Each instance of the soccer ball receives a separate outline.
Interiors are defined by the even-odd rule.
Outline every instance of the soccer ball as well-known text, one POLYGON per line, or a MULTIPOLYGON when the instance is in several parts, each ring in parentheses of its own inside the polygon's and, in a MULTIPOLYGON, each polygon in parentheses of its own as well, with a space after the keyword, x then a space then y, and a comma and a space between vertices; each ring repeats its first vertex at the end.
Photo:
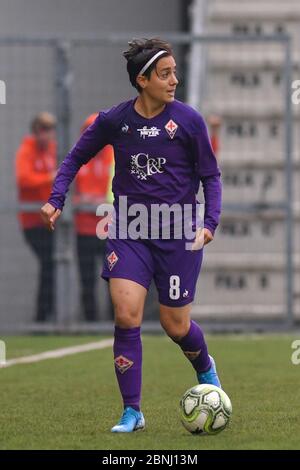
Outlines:
POLYGON ((208 384, 201 384, 193 387, 186 391, 180 402, 181 420, 182 424, 189 432, 197 434, 205 433, 212 435, 219 433, 227 426, 232 412, 232 407, 230 399, 222 389, 216 386, 208 384))

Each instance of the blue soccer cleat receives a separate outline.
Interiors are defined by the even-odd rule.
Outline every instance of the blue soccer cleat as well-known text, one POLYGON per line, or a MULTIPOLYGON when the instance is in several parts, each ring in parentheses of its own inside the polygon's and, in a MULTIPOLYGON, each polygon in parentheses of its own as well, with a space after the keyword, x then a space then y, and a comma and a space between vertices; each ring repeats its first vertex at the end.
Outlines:
POLYGON ((116 433, 127 433, 135 431, 142 430, 145 428, 145 420, 142 412, 136 410, 129 406, 124 409, 123 414, 118 424, 114 426, 111 430, 111 432, 116 433))
POLYGON ((204 372, 201 372, 197 373, 199 384, 211 384, 216 386, 222 389, 221 385, 217 372, 215 362, 212 356, 209 356, 209 357, 211 361, 211 366, 208 371, 204 372))

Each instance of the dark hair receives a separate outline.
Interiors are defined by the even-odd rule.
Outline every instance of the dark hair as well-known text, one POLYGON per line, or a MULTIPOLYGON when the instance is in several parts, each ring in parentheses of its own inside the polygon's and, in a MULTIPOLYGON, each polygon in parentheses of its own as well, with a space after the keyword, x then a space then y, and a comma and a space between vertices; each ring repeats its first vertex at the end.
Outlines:
POLYGON ((155 54, 161 50, 165 50, 167 52, 157 58, 148 68, 143 75, 150 79, 151 72, 155 67, 157 62, 160 58, 168 56, 173 55, 171 45, 164 41, 159 38, 154 38, 148 39, 142 38, 144 39, 134 39, 128 43, 129 45, 129 49, 123 52, 123 56, 127 59, 127 69, 132 86, 136 88, 140 92, 142 91, 141 87, 137 84, 136 79, 140 71, 143 67, 155 54))

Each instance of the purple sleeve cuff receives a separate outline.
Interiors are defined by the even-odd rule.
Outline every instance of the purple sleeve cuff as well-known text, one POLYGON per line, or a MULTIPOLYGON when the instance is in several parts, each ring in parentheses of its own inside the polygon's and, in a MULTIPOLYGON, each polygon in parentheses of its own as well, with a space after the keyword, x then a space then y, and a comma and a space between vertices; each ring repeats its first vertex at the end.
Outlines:
POLYGON ((214 236, 215 230, 212 226, 206 223, 204 223, 204 228, 205 228, 209 229, 213 236, 214 236))
POLYGON ((212 176, 202 177, 201 180, 203 188, 205 203, 204 223, 204 227, 209 229, 213 235, 219 223, 221 211, 222 188, 221 183, 220 175, 216 175, 212 176))

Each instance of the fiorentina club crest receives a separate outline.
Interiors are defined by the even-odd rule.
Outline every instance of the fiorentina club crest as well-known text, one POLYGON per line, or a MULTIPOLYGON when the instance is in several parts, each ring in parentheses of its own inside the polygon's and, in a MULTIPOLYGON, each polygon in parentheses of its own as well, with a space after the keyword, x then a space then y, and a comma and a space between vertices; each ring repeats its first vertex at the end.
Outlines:
POLYGON ((111 271, 117 262, 119 258, 117 256, 115 252, 114 251, 112 252, 107 256, 108 266, 110 271, 111 271))
POLYGON ((124 374, 134 363, 134 362, 121 355, 114 359, 114 361, 115 365, 121 374, 124 374))
POLYGON ((201 350, 197 351, 184 351, 184 355, 191 361, 193 361, 200 355, 201 351, 201 350))
POLYGON ((165 126, 165 128, 171 139, 173 139, 178 128, 178 126, 171 118, 165 126))

